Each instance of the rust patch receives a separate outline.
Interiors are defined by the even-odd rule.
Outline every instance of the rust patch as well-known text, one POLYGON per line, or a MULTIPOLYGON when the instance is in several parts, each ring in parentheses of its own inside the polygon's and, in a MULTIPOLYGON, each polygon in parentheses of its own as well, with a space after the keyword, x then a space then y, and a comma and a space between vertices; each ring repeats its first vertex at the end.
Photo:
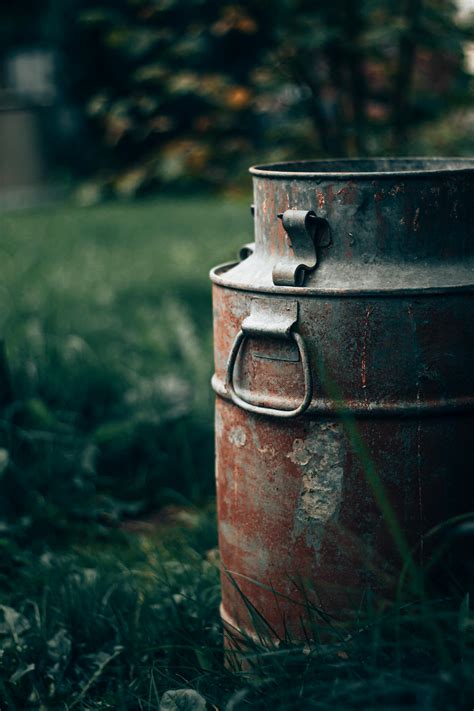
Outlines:
POLYGON ((333 185, 328 185, 327 190, 327 200, 330 206, 331 205, 332 205, 334 201, 334 190, 333 185))
MULTIPOLYGON (((220 533, 226 540, 229 545, 238 548, 241 553, 242 561, 247 569, 260 571, 256 579, 260 579, 264 576, 268 567, 270 551, 264 544, 262 540, 251 531, 247 535, 241 526, 237 530, 229 521, 220 521, 220 533)), ((234 573, 238 573, 242 571, 229 571, 234 573)))
POLYGON ((395 197, 401 193, 405 193, 405 187, 403 183, 401 184, 397 184, 393 186, 389 193, 392 197, 395 197))
POLYGON ((357 204, 359 195, 358 191, 356 187, 353 183, 348 183, 348 185, 340 189, 336 194, 340 199, 341 204, 348 205, 352 205, 357 204))

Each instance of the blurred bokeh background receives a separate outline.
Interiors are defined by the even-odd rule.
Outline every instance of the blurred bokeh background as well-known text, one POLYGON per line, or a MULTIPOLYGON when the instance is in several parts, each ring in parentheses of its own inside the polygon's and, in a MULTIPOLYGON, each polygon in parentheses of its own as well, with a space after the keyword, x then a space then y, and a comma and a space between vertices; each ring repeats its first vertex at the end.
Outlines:
POLYGON ((0 204, 15 206, 57 194, 63 186, 81 183, 80 198, 86 205, 112 196, 131 197, 156 190, 249 189, 245 170, 250 163, 288 158, 398 154, 470 154, 474 146, 472 97, 474 64, 472 0, 334 0, 328 3, 299 0, 244 0, 234 3, 212 0, 22 0, 3 4, 0 13, 0 204))

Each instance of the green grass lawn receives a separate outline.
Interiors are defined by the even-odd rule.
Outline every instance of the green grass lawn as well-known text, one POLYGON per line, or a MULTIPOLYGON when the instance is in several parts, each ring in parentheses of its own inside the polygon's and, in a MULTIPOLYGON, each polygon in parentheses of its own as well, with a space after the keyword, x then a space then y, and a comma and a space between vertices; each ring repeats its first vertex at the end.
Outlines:
MULTIPOLYGON (((5 343, 0 366, 0 511, 3 559, 0 565, 4 610, 23 633, 15 633, 13 646, 0 621, 0 708, 53 707, 58 703, 87 708, 90 698, 100 699, 107 708, 135 708, 136 698, 145 699, 146 708, 157 708, 155 686, 163 691, 163 680, 145 673, 145 692, 137 670, 150 659, 141 648, 139 659, 128 642, 122 654, 135 669, 135 677, 123 679, 114 660, 115 680, 110 696, 100 683, 87 684, 122 634, 113 621, 112 638, 104 632, 94 635, 103 608, 87 608, 83 599, 92 597, 82 570, 97 572, 99 586, 117 585, 117 578, 129 577, 120 599, 134 605, 143 594, 142 579, 154 602, 152 617, 159 619, 158 602, 170 585, 165 617, 182 587, 180 572, 158 583, 157 564, 170 565, 176 558, 163 550, 155 557, 164 532, 128 536, 118 529, 120 521, 149 516, 170 503, 186 512, 194 530, 191 554, 196 593, 204 564, 205 592, 212 578, 213 636, 217 627, 218 573, 200 559, 215 546, 215 522, 206 502, 213 493, 212 364, 212 319, 208 271, 213 265, 234 257, 241 243, 248 241, 253 226, 246 202, 201 199, 164 199, 124 205, 114 204, 85 209, 69 206, 0 215, 2 300, 0 336, 5 343), (66 603, 60 582, 70 579, 75 602, 66 603), (41 602, 46 619, 25 621, 41 602), (56 642, 71 652, 57 660, 56 642), (65 604, 74 618, 65 623, 65 604), (55 658, 60 666, 48 677, 55 658), (28 652, 23 648, 24 633, 28 640, 28 652), (140 566, 138 578, 129 571, 140 566), (204 512, 192 512, 198 503, 204 512)), ((190 554, 186 543, 178 565, 187 571, 190 554)), ((177 621, 170 642, 181 635, 177 621)), ((201 647, 209 640, 205 635, 197 641, 201 647)), ((149 642, 167 647, 164 639, 149 642)))
POLYGON ((162 200, 123 205, 101 206, 85 210, 69 206, 1 217, 1 292, 3 296, 0 336, 4 338, 10 375, 2 374, 5 435, 19 441, 24 431, 35 431, 34 439, 16 446, 19 467, 16 496, 11 497, 14 516, 34 514, 35 521, 63 516, 71 506, 88 514, 99 503, 104 514, 115 515, 128 502, 136 511, 150 509, 168 501, 210 493, 213 485, 212 432, 212 396, 209 383, 212 370, 212 321, 208 270, 215 264, 234 257, 240 244, 248 240, 253 228, 247 203, 230 203, 212 199, 162 200))
MULTIPOLYGON (((239 245, 248 240, 253 228, 247 204, 206 199, 162 200, 123 205, 101 206, 85 210, 68 206, 33 212, 0 216, 1 288, 3 305, 0 326, 13 361, 21 353, 52 347, 63 352, 71 364, 74 358, 88 360, 98 367, 118 369, 126 377, 155 377, 164 371, 199 376, 199 386, 211 371, 210 350, 211 309, 208 271, 214 264, 234 258, 239 245)), ((209 394, 208 386, 198 394, 202 398, 209 394)))
POLYGON ((0 433, 0 709, 110 709, 178 711, 268 709, 472 709, 474 698, 474 626, 468 598, 416 588, 408 597, 343 627, 335 622, 323 629, 322 643, 303 644, 284 639, 268 647, 249 641, 245 669, 231 671, 224 663, 219 615, 219 586, 213 506, 213 464, 211 318, 209 267, 233 258, 241 244, 250 240, 252 225, 247 203, 207 199, 162 199, 126 205, 116 204, 84 209, 67 206, 0 216, 1 294, 0 433))

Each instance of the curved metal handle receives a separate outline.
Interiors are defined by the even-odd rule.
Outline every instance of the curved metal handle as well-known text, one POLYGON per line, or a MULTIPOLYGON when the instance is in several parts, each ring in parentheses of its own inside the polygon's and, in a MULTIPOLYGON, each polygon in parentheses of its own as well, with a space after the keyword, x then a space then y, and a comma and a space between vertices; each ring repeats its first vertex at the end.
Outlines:
POLYGON ((235 392, 233 380, 235 364, 242 344, 247 335, 241 328, 238 333, 235 339, 228 359, 226 377, 226 387, 233 402, 244 410, 257 414, 267 415, 284 418, 291 418, 302 414, 308 407, 312 398, 313 389, 312 376, 309 362, 309 358, 305 342, 303 338, 298 332, 292 331, 288 334, 297 344, 301 359, 303 369, 305 390, 304 398, 297 408, 290 410, 279 409, 253 405, 242 398, 235 392))
POLYGON ((281 220, 286 233, 288 250, 286 254, 281 256, 278 262, 274 264, 272 272, 273 283, 278 286, 292 286, 303 287, 307 273, 313 271, 318 263, 318 252, 320 248, 329 247, 331 243, 331 236, 328 222, 319 216, 312 210, 287 209, 286 211, 277 215, 281 220), (322 236, 326 237, 324 245, 321 241, 322 236))

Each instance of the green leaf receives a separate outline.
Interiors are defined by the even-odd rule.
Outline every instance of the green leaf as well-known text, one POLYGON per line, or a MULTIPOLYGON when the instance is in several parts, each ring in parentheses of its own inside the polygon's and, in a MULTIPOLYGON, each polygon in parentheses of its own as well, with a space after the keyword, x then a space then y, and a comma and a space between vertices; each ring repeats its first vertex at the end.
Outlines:
POLYGON ((119 21, 120 15, 116 12, 109 10, 97 8, 96 9, 85 10, 79 13, 79 22, 86 25, 99 25, 108 24, 119 21))
POLYGON ((8 450, 3 448, 0 448, 0 478, 1 478, 7 469, 10 459, 8 450))
POLYGON ((474 619, 471 613, 470 608, 470 596, 468 592, 466 594, 461 602, 458 615, 458 626, 459 632, 463 633, 471 629, 474 629, 474 619))
POLYGON ((22 677, 31 672, 35 670, 35 663, 28 664, 22 663, 18 668, 11 676, 9 680, 11 683, 16 684, 22 677))
POLYGON ((4 623, 0 623, 0 634, 9 635, 13 638, 14 642, 18 645, 20 641, 20 637, 24 632, 30 628, 30 623, 24 616, 12 608, 4 605, 0 605, 0 610, 3 614, 4 623))
POLYGON ((87 679, 78 695, 73 700, 69 707, 71 709, 77 705, 86 695, 90 689, 102 675, 105 669, 111 661, 117 657, 123 650, 123 646, 116 646, 110 654, 101 651, 93 655, 89 655, 89 658, 92 662, 95 669, 91 676, 87 679))
POLYGON ((65 628, 61 628, 47 643, 48 655, 53 662, 63 661, 69 657, 71 650, 72 644, 70 636, 65 628))

